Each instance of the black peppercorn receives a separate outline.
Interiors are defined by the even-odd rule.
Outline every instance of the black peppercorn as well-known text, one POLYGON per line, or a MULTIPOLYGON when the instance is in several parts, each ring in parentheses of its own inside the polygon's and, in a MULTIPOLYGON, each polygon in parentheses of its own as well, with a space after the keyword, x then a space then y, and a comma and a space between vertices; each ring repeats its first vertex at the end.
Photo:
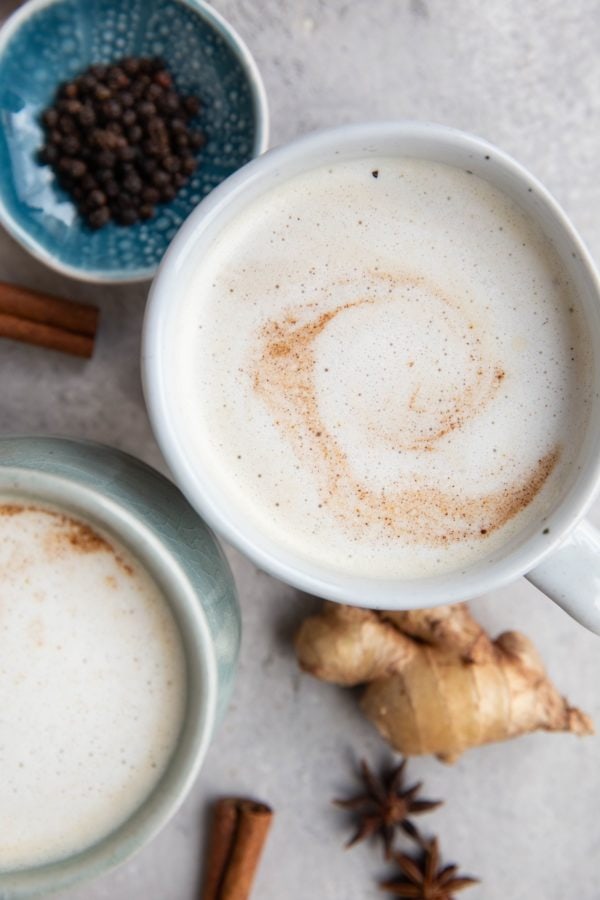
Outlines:
POLYGON ((170 177, 168 173, 162 169, 158 168, 151 175, 151 181, 157 188, 161 189, 167 186, 170 182, 170 177))
POLYGON ((147 186, 143 188, 141 193, 142 199, 147 205, 153 205, 159 202, 160 198, 160 193, 157 188, 151 186, 147 186))
POLYGON ((116 155, 113 151, 107 150, 100 150, 94 154, 93 158, 95 163, 98 168, 106 168, 111 169, 115 166, 117 159, 116 155))
POLYGON ((107 101, 111 98, 112 94, 110 89, 104 83, 100 83, 95 87, 94 94, 95 99, 102 102, 107 101))
POLYGON ((181 163, 179 159, 175 156, 170 155, 163 158, 162 165, 165 170, 170 173, 175 173, 179 171, 181 167, 181 163))
POLYGON ((156 116, 149 119, 145 122, 145 129, 152 140, 158 143, 167 144, 169 139, 168 130, 161 118, 156 116))
POLYGON ((147 88, 145 94, 145 98, 150 101, 154 101, 157 100, 163 96, 163 88, 153 80, 147 88))
POLYGON ((194 96, 186 96, 183 101, 183 107, 190 117, 196 116, 200 111, 200 103, 198 99, 194 96))
POLYGON ((97 180, 100 185, 104 185, 113 180, 113 171, 109 167, 104 169, 97 169, 95 172, 95 176, 97 180))
POLYGON ((159 107, 161 112, 171 114, 177 113, 181 108, 181 102, 179 96, 173 91, 168 91, 159 99, 159 107))
POLYGON ((103 184, 104 192, 108 198, 115 198, 119 196, 121 190, 117 181, 113 178, 103 184))
POLYGON ((44 126, 48 129, 52 129, 57 125, 59 116, 57 110, 53 108, 48 108, 42 115, 42 122, 44 126))
POLYGON ((102 150, 110 150, 115 148, 116 142, 116 137, 113 132, 103 129, 97 128, 92 130, 90 137, 90 142, 94 145, 102 150))
POLYGON ((190 135, 186 132, 177 132, 174 137, 174 142, 181 153, 189 148, 191 144, 190 135))
POLYGON ((87 171, 87 165, 83 160, 79 159, 73 159, 71 163, 70 173, 73 179, 77 180, 82 179, 86 175, 87 171))
POLYGON ((141 193, 143 185, 142 181, 138 175, 133 172, 124 177, 123 186, 127 192, 133 195, 141 193))
POLYGON ((117 66, 110 69, 108 75, 108 82, 113 89, 116 90, 127 88, 130 84, 130 79, 123 69, 117 66))
POLYGON ((82 108, 82 103, 78 100, 75 99, 71 100, 67 100, 64 104, 64 110, 71 116, 77 116, 80 112, 82 108))
POLYGON ((163 68, 155 73, 153 76, 153 82, 162 88, 166 90, 170 89, 173 84, 173 80, 171 76, 168 71, 163 68))
POLYGON ((41 148, 38 155, 39 161, 44 165, 52 165, 56 164, 59 158, 59 149, 54 145, 50 144, 41 148))
POLYGON ((187 127, 186 123, 184 119, 179 117, 174 117, 170 122, 170 130, 173 135, 187 133, 187 127))
POLYGON ((88 173, 81 179, 81 186, 85 191, 90 192, 98 187, 97 182, 94 176, 88 173))
POLYGON ((190 146, 195 149, 201 149, 205 146, 206 142, 206 137, 204 133, 196 131, 191 133, 189 137, 190 146))
POLYGON ((76 82, 70 82, 72 83, 67 83, 62 86, 61 93, 63 97, 68 99, 72 99, 77 97, 79 91, 78 86, 76 82))
POLYGON ((135 98, 132 93, 128 90, 123 90, 119 95, 119 100, 123 108, 128 109, 135 105, 135 98))
POLYGON ((87 103, 81 107, 78 117, 80 125, 85 128, 89 128, 95 125, 96 121, 96 115, 93 108, 90 104, 87 103))
POLYGON ((133 57, 128 57, 121 60, 121 66, 123 70, 127 75, 132 76, 136 75, 140 71, 141 67, 141 60, 137 58, 133 57))
POLYGON ((91 207, 92 206, 102 206, 106 205, 107 198, 104 192, 97 188, 90 192, 87 199, 91 207))
POLYGON ((123 125, 127 127, 131 127, 136 124, 137 120, 137 116, 135 110, 131 109, 126 109, 123 113, 121 119, 123 125))
POLYGON ((80 138, 75 134, 65 135, 61 142, 62 150, 69 156, 74 156, 78 155, 81 147, 80 138))
POLYGON ((108 207, 102 206, 91 211, 87 216, 87 222, 92 229, 99 229, 106 225, 110 221, 111 215, 108 207))
POLYGON ((127 129, 126 135, 129 143, 135 145, 139 144, 143 137, 143 130, 139 125, 135 124, 127 129))
POLYGON ((58 123, 58 127, 63 135, 68 135, 73 134, 77 132, 77 126, 74 120, 70 115, 65 114, 60 116, 58 123))
POLYGON ((150 101, 145 100, 140 103, 137 107, 137 112, 139 117, 147 120, 153 118, 157 114, 157 109, 154 103, 150 101))
POLYGON ((177 192, 174 186, 167 184, 160 190, 161 201, 165 202, 169 202, 175 198, 177 192))
MULTIPOLYGON (((140 169, 144 174, 148 176, 152 174, 158 168, 158 164, 155 159, 149 156, 145 156, 140 159, 139 164, 140 169)), ((149 182, 149 179, 146 180, 149 182)))
POLYGON ((196 171, 198 163, 194 156, 190 155, 186 155, 182 160, 181 165, 182 171, 186 174, 191 174, 196 171))
POLYGON ((117 155, 120 160, 124 162, 131 162, 137 157, 138 153, 137 149, 129 144, 125 144, 125 145, 119 148, 117 152, 117 155))
POLYGON ((100 81, 107 77, 108 70, 108 66, 101 63, 97 63, 89 67, 88 71, 91 76, 100 81))
POLYGON ((151 140, 146 140, 142 142, 141 148, 145 158, 154 158, 160 155, 160 149, 158 144, 151 140))
POLYGON ((119 102, 114 99, 107 99, 102 106, 102 112, 107 120, 117 119, 121 116, 122 108, 119 102))
POLYGON ((64 156, 60 156, 57 163, 57 168, 60 173, 66 174, 70 171, 71 161, 70 157, 64 156))
POLYGON ((97 78, 91 74, 83 74, 79 80, 79 85, 82 91, 90 94, 94 92, 97 86, 98 82, 97 78))

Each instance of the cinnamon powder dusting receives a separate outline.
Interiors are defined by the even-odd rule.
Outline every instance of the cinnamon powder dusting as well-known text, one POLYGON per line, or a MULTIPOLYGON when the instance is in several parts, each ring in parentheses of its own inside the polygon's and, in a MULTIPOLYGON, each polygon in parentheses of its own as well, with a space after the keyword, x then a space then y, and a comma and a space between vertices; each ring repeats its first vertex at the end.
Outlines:
POLYGON ((7 516, 5 517, 14 516, 20 514, 27 509, 31 509, 31 507, 26 507, 22 505, 18 504, 5 503, 0 505, 0 516, 7 516))
POLYGON ((112 549, 106 540, 99 535, 89 526, 83 523, 68 519, 64 517, 65 521, 62 523, 64 527, 61 535, 63 540, 74 549, 83 553, 110 552, 112 549))
POLYGON ((106 553, 112 555, 119 566, 126 574, 133 575, 133 569, 120 555, 110 543, 89 525, 63 513, 28 504, 0 503, 0 516, 14 516, 27 512, 34 512, 48 517, 50 528, 44 539, 44 547, 48 556, 63 556, 67 553, 72 552, 84 554, 106 553))
MULTIPOLYGON (((404 487, 396 483, 380 490, 367 486, 353 470, 347 454, 321 416, 316 384, 316 356, 314 342, 335 317, 353 308, 375 304, 378 300, 370 298, 342 304, 318 315, 315 303, 287 310, 279 319, 264 324, 259 334, 259 351, 252 373, 253 388, 266 406, 298 458, 311 468, 320 486, 322 502, 338 520, 349 528, 379 529, 388 536, 430 545, 484 538, 499 529, 529 505, 543 487, 560 458, 560 446, 555 446, 535 463, 528 472, 499 489, 470 497, 459 491, 445 491, 414 478, 404 487)), ((433 416, 435 425, 422 433, 377 435, 404 451, 414 452, 433 451, 437 443, 483 411, 493 399, 506 376, 503 367, 478 352, 476 340, 470 355, 474 376, 442 409, 428 407, 421 399, 419 385, 409 398, 407 414, 433 416)), ((394 278, 377 272, 377 278, 394 278)), ((446 304, 452 301, 438 296, 446 304)))

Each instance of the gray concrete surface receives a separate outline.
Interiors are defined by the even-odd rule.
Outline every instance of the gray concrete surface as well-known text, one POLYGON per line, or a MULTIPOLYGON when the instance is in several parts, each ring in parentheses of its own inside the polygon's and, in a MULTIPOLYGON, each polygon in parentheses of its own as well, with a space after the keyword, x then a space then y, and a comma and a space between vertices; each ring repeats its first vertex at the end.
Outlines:
MULTIPOLYGON (((217 8, 234 23, 251 48, 264 75, 272 111, 272 144, 277 144, 313 128, 369 118, 418 117, 450 124, 479 133, 513 154, 546 183, 566 209, 596 258, 600 261, 600 54, 600 8, 596 0, 487 0, 373 0, 366 2, 303 0, 216 0, 217 8)), ((348 821, 329 802, 352 788, 352 758, 385 756, 384 746, 358 713, 353 694, 299 675, 290 646, 291 633, 315 602, 259 572, 234 551, 229 551, 240 589, 244 621, 243 649, 234 700, 192 793, 177 817, 145 851, 115 873, 62 896, 66 900, 186 900, 197 898, 207 803, 216 794, 248 791, 270 801, 278 812, 253 895, 261 900, 364 900, 381 896, 375 883, 389 871, 371 846, 344 852, 348 821)), ((445 857, 482 878, 482 885, 463 895, 476 900, 600 900, 600 740, 540 734, 471 752, 451 768, 429 759, 411 761, 410 774, 425 781, 429 796, 445 798, 447 804, 427 821, 440 836, 445 857)), ((0 433, 51 432, 87 437, 117 445, 164 469, 145 414, 138 370, 140 327, 147 287, 100 288, 67 281, 34 262, 5 235, 0 235, 0 277, 100 304, 103 315, 97 354, 89 365, 5 341, 0 348, 0 433)), ((475 602, 474 611, 493 632, 516 626, 535 638, 559 687, 600 722, 600 640, 586 633, 524 581, 475 602)), ((599 502, 592 515, 600 525, 599 502)), ((3 14, 15 3, 0 5, 3 14)))

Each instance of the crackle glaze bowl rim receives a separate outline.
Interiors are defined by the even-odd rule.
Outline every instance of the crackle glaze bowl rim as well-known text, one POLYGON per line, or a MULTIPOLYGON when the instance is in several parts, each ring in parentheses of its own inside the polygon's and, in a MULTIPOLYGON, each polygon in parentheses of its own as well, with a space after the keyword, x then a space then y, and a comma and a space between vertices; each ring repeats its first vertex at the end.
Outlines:
MULTIPOLYGON (((248 85, 252 102, 255 132, 250 158, 258 157, 267 150, 269 139, 269 115, 267 95, 263 80, 256 62, 245 42, 233 26, 205 0, 169 0, 175 4, 191 9, 223 39, 240 64, 248 85)), ((97 284, 125 284, 138 283, 151 280, 157 271, 160 261, 148 266, 114 270, 88 269, 65 263, 54 255, 21 224, 17 222, 0 194, 0 225, 34 258, 63 275, 85 282, 97 284)), ((12 12, 0 26, 0 57, 25 23, 46 8, 66 2, 66 0, 28 0, 12 12)))

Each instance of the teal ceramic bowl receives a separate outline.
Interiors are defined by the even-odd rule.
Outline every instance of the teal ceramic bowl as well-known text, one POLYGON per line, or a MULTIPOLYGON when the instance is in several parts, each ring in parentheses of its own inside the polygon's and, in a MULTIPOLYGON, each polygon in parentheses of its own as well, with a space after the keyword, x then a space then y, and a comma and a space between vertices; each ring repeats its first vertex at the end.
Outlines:
POLYGON ((186 663, 186 711, 178 742, 164 775, 140 808, 123 824, 99 842, 68 858, 34 868, 0 872, 0 900, 38 897, 101 874, 118 865, 147 843, 177 810, 195 780, 218 720, 222 715, 231 690, 240 640, 240 617, 232 574, 215 538, 171 482, 141 462, 114 449, 91 443, 51 438, 0 438, 0 491, 2 495, 60 507, 111 534, 131 551, 159 586, 170 605, 182 638, 186 663))
POLYGON ((10 17, 0 31, 0 223, 33 255, 56 270, 81 280, 119 283, 151 279, 172 237, 186 217, 215 186, 267 147, 268 121, 266 97, 260 74, 245 44, 226 21, 203 0, 29 0, 10 17), (164 57, 180 91, 200 97, 204 108, 194 123, 206 133, 207 145, 198 153, 200 167, 171 203, 161 205, 153 219, 126 227, 110 224, 95 233, 86 226, 66 193, 59 187, 50 168, 39 164, 36 154, 44 138, 38 117, 52 100, 59 83, 72 78, 94 62, 110 62, 128 55, 164 57))

